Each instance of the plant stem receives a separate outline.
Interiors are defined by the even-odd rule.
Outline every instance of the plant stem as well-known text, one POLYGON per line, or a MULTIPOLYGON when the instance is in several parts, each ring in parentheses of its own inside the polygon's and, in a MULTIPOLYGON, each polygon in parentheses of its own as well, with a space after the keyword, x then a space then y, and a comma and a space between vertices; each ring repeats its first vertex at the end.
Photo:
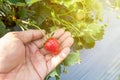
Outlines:
POLYGON ((23 32, 25 30, 21 25, 20 27, 22 30, 23 32))
POLYGON ((28 22, 22 20, 22 23, 32 26, 40 30, 40 31, 43 35, 44 36, 46 35, 42 32, 41 28, 38 28, 40 27, 34 24, 32 24, 28 22))
POLYGON ((25 25, 21 24, 20 27, 24 30, 29 30, 25 25))

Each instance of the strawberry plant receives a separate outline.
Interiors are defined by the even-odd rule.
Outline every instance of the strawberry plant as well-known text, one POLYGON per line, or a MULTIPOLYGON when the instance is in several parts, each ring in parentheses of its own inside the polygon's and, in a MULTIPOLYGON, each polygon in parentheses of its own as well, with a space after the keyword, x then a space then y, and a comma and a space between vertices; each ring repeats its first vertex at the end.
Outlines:
MULTIPOLYGON (((0 0, 0 36, 2 36, 6 33, 10 31, 20 30, 37 29, 44 29, 49 33, 59 28, 63 28, 71 32, 73 39, 74 37, 75 42, 72 48, 72 51, 64 61, 54 70, 46 77, 46 80, 47 80, 52 77, 56 77, 57 80, 61 79, 60 78, 60 74, 63 72, 66 72, 66 70, 61 69, 61 66, 66 67, 66 66, 70 66, 76 63, 80 63, 80 55, 79 50, 83 49, 84 48, 90 48, 94 47, 96 41, 102 39, 104 32, 104 30, 105 24, 102 24, 102 17, 101 13, 102 9, 102 6, 99 0, 0 0)), ((55 54, 60 50, 58 48, 59 46, 58 42, 54 39, 49 39, 47 43, 45 44, 45 48, 55 54), (55 51, 48 47, 50 46, 54 47, 57 46, 56 50, 55 51), (55 42, 56 42, 56 45, 52 45, 53 40, 55 42), (50 45, 48 44, 49 42, 50 44, 50 45)))

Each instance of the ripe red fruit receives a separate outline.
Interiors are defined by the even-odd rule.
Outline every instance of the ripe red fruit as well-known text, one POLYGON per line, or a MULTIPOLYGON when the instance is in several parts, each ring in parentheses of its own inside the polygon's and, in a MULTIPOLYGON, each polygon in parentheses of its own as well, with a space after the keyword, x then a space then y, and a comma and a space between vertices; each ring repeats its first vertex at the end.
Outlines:
POLYGON ((60 49, 60 45, 57 39, 53 38, 49 38, 51 39, 48 39, 44 45, 44 48, 48 51, 52 53, 50 54, 57 55, 59 53, 60 49))

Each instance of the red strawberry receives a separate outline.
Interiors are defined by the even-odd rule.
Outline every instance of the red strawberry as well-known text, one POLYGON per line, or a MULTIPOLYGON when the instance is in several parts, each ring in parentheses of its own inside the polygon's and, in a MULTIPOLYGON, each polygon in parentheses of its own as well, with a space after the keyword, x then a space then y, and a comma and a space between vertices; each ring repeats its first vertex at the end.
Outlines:
POLYGON ((57 39, 53 38, 49 38, 51 39, 48 39, 44 45, 44 48, 48 51, 52 53, 50 54, 57 55, 59 53, 60 49, 60 45, 57 39))

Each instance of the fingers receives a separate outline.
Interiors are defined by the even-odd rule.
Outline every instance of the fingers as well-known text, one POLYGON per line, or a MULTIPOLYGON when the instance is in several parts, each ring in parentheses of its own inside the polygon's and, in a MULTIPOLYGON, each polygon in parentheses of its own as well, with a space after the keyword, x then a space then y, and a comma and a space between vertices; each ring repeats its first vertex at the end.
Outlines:
POLYGON ((61 47, 62 49, 66 47, 71 47, 74 42, 74 40, 71 36, 71 33, 67 31, 65 32, 64 33, 59 39, 58 39, 61 45, 61 47))
POLYGON ((65 40, 64 41, 63 43, 62 41, 61 47, 63 48, 67 47, 71 47, 73 45, 74 41, 75 40, 71 37, 69 37, 65 40))
POLYGON ((43 48, 42 49, 41 47, 40 52, 42 55, 50 54, 50 52, 49 52, 43 48))
POLYGON ((71 47, 74 42, 74 40, 71 36, 71 33, 67 31, 62 30, 64 29, 58 29, 60 30, 56 30, 53 36, 53 37, 57 38, 60 43, 62 47, 63 48, 67 47, 71 47))
POLYGON ((16 37, 23 41, 23 43, 27 43, 32 41, 35 40, 36 40, 42 37, 43 35, 44 33, 45 35, 45 31, 43 29, 42 31, 38 30, 30 30, 26 31, 12 32, 8 33, 7 35, 16 37))
POLYGON ((38 48, 44 47, 43 46, 45 42, 45 39, 43 38, 41 39, 39 39, 33 42, 38 48))
POLYGON ((59 38, 59 42, 62 43, 66 38, 71 36, 71 33, 67 31, 59 38))
POLYGON ((71 48, 67 47, 65 48, 57 55, 53 57, 48 61, 47 66, 49 66, 48 69, 49 71, 47 72, 50 72, 59 64, 66 58, 70 51, 70 49, 71 48))
POLYGON ((28 31, 23 31, 18 35, 20 35, 20 39, 25 43, 30 42, 34 40, 40 39, 40 38, 44 36, 42 35, 46 33, 45 32, 43 29, 42 31, 38 30, 30 30, 28 31))
POLYGON ((53 36, 53 37, 57 39, 62 35, 63 35, 64 31, 64 29, 59 29, 57 30, 56 30, 53 36))

